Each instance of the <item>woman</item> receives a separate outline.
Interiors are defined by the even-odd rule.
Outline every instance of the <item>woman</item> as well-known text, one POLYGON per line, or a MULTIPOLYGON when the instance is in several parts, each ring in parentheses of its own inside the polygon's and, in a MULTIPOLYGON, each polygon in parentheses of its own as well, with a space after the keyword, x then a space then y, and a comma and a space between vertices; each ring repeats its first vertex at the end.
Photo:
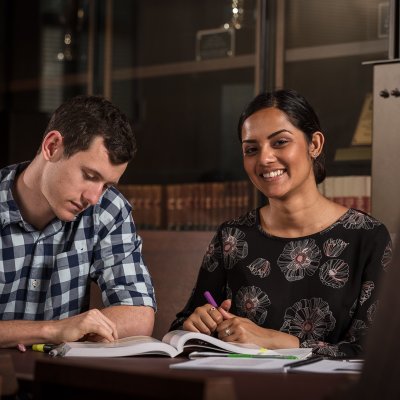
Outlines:
POLYGON ((223 223, 215 235, 203 260, 195 289, 184 310, 178 315, 171 327, 217 335, 221 340, 254 343, 267 348, 314 347, 314 352, 330 356, 353 357, 362 352, 361 341, 373 319, 378 302, 375 296, 380 277, 388 265, 391 254, 390 236, 385 226, 365 213, 336 204, 321 195, 316 186, 326 178, 323 160, 324 138, 317 115, 304 97, 292 90, 280 90, 275 92, 260 94, 246 108, 239 119, 238 132, 242 147, 244 167, 251 181, 268 199, 268 204, 237 219, 223 223), (212 307, 203 297, 204 291, 210 291, 220 306, 212 307))

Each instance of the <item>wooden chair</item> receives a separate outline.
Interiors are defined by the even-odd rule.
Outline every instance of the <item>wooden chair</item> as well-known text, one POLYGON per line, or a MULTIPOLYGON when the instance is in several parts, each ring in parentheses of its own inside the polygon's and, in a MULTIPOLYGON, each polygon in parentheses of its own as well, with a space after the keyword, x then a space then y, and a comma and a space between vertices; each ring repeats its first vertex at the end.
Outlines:
MULTIPOLYGON (((158 308, 155 318, 153 337, 160 339, 168 330, 177 312, 183 308, 187 301, 195 284, 199 268, 206 250, 214 232, 210 231, 144 231, 139 233, 143 240, 143 257, 152 277, 155 290, 158 308)), ((91 287, 91 307, 103 308, 99 289, 94 283, 91 287)))
POLYGON ((148 267, 153 280, 158 307, 157 311, 153 336, 159 339, 167 332, 172 322, 175 318, 176 313, 182 309, 188 300, 196 281, 199 268, 208 245, 212 238, 214 232, 208 231, 189 231, 185 232, 165 231, 147 231, 142 233, 143 243, 143 253, 145 262, 148 267))

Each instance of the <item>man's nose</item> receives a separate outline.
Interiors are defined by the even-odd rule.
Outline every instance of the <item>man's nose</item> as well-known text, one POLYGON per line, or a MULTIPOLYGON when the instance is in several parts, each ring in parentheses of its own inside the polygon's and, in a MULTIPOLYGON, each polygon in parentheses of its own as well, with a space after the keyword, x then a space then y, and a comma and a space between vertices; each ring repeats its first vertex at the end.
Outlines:
POLYGON ((91 183, 89 187, 83 192, 83 196, 86 202, 90 204, 91 205, 96 205, 98 201, 103 192, 104 186, 102 183, 91 183))

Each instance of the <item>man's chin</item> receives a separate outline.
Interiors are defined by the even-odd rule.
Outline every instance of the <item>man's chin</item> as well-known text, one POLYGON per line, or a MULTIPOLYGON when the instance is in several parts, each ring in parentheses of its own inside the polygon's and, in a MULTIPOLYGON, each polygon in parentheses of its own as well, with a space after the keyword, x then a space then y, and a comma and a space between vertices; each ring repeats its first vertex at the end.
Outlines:
POLYGON ((65 212, 61 213, 57 213, 56 215, 58 219, 64 222, 70 222, 75 220, 80 213, 75 214, 71 212, 65 212))

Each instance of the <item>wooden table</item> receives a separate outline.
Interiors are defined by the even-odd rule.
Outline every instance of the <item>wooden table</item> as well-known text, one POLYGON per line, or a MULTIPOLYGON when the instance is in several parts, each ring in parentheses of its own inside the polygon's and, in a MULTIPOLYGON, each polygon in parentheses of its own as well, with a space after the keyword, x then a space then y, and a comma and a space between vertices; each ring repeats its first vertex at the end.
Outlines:
POLYGON ((339 374, 285 374, 230 371, 210 371, 172 370, 168 367, 171 363, 182 362, 183 358, 147 357, 105 358, 52 358, 45 354, 28 351, 22 354, 15 350, 0 350, 0 354, 11 354, 21 391, 34 392, 34 399, 93 399, 125 399, 131 398, 140 399, 174 399, 231 400, 267 399, 313 400, 322 399, 354 382, 358 376, 339 374))

